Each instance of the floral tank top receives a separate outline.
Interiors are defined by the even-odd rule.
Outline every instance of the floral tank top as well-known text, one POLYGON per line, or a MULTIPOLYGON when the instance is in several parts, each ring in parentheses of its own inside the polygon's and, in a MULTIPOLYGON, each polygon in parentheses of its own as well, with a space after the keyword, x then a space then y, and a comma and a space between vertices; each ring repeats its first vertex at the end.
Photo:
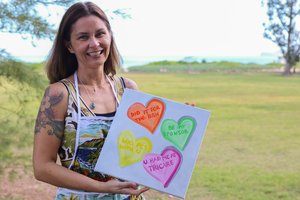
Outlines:
MULTIPOLYGON (((59 155, 62 166, 69 168, 74 171, 87 176, 96 180, 105 182, 112 179, 113 177, 94 171, 94 168, 102 148, 112 122, 114 116, 107 116, 101 117, 101 125, 94 128, 90 124, 89 130, 85 130, 90 134, 84 134, 84 133, 80 135, 80 142, 78 147, 77 152, 75 150, 76 134, 78 122, 77 121, 77 115, 78 109, 76 93, 74 85, 71 81, 67 79, 60 80, 66 87, 69 93, 68 102, 67 115, 65 119, 65 125, 64 136, 62 140, 61 145, 59 149, 59 155), (75 152, 77 153, 72 165, 72 161, 75 152)), ((124 90, 124 85, 120 78, 115 76, 116 77, 108 77, 111 79, 118 98, 120 100, 124 90)), ((80 106, 81 116, 85 117, 89 117, 93 118, 95 116, 94 114, 85 103, 81 97, 79 97, 80 101, 80 106)))

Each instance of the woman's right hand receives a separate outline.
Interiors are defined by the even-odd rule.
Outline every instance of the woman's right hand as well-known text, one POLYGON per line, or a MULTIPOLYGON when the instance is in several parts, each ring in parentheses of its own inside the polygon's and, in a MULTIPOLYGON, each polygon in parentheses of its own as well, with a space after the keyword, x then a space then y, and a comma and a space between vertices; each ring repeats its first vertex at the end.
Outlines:
POLYGON ((122 182, 118 180, 111 180, 105 183, 108 191, 109 191, 109 193, 125 194, 134 195, 138 196, 139 195, 149 190, 149 188, 145 187, 139 189, 137 184, 132 182, 125 182, 127 181, 122 182))

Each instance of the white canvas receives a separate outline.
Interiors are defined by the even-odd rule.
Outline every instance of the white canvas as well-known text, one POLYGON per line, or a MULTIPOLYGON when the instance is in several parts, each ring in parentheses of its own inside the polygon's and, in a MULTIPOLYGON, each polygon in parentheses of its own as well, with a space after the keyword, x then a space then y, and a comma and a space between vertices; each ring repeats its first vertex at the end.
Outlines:
POLYGON ((185 197, 192 174, 208 122, 210 112, 206 110, 179 103, 163 98, 129 89, 125 89, 122 99, 98 160, 94 170, 125 180, 135 182, 141 185, 182 198, 185 197))

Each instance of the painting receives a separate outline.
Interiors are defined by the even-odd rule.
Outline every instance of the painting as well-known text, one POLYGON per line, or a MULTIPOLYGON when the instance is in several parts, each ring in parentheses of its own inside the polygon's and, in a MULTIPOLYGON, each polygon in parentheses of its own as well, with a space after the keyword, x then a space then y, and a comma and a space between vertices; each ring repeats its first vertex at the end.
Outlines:
POLYGON ((176 196, 180 198, 184 198, 186 194, 198 156, 208 123, 210 112, 204 109, 194 107, 156 96, 138 91, 129 89, 125 89, 120 105, 117 110, 116 114, 95 167, 96 171, 116 177, 122 180, 131 181, 150 188, 176 196))

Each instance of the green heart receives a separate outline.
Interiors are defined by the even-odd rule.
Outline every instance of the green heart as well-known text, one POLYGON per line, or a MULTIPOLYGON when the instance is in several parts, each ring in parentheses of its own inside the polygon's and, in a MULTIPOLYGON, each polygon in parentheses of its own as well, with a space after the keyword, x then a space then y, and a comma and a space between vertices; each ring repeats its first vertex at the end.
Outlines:
POLYGON ((161 127, 161 134, 162 132, 164 138, 172 143, 180 149, 183 150, 188 142, 191 136, 195 129, 196 123, 196 121, 191 117, 182 117, 178 122, 178 123, 172 119, 165 119, 162 124, 161 127))

